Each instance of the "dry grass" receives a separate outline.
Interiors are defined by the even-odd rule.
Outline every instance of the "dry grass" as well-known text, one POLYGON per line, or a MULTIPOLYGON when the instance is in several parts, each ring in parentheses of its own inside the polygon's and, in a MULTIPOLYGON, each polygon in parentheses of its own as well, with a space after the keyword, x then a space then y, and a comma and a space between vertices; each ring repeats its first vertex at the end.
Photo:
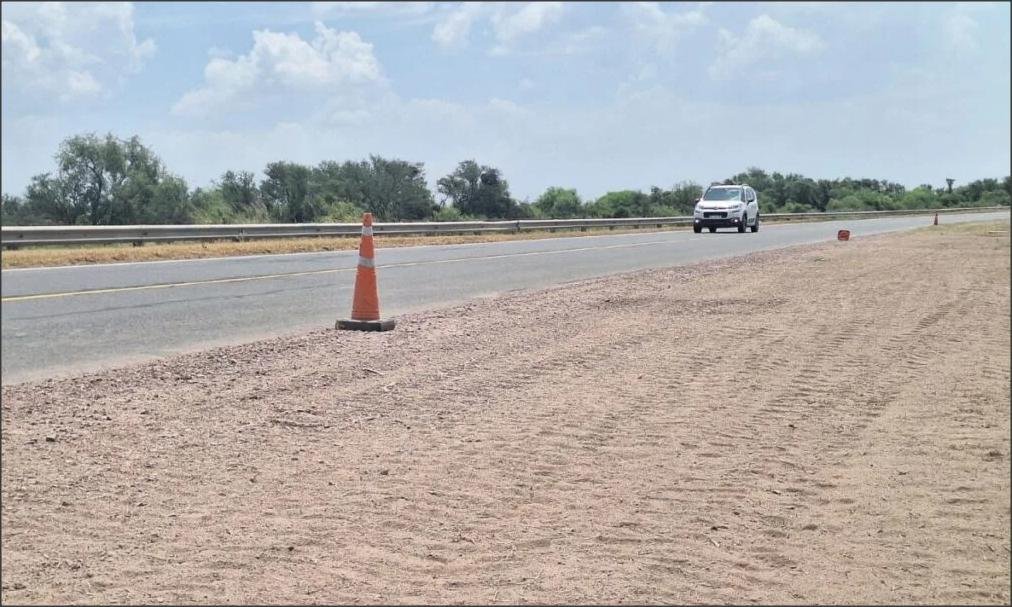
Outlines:
MULTIPOLYGON (((209 258, 230 256, 299 253, 351 250, 358 248, 359 241, 357 237, 332 237, 276 239, 268 239, 240 242, 224 241, 148 244, 138 247, 122 244, 64 247, 36 247, 0 252, 0 265, 3 269, 106 263, 209 258)), ((376 241, 377 248, 406 247, 428 245, 441 245, 540 239, 592 235, 666 231, 686 228, 651 228, 647 230, 628 229, 616 230, 597 229, 584 232, 569 230, 554 232, 530 232, 514 234, 489 233, 428 236, 377 236, 376 241)))

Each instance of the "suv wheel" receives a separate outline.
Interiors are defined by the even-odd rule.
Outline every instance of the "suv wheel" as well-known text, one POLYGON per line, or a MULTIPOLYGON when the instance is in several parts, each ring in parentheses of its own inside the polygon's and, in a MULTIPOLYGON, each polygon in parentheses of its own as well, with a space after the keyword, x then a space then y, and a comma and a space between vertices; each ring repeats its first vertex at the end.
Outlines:
POLYGON ((758 232, 759 230, 760 219, 759 218, 759 214, 757 213, 753 224, 750 228, 752 233, 758 232))
POLYGON ((693 228, 693 232, 697 234, 701 233, 702 229, 702 226, 698 225, 694 225, 693 228))
POLYGON ((716 227, 709 227, 708 229, 710 233, 715 233, 717 229, 716 227))
POLYGON ((744 233, 746 229, 747 218, 747 214, 743 214, 741 221, 737 224, 737 229, 739 233, 744 233))

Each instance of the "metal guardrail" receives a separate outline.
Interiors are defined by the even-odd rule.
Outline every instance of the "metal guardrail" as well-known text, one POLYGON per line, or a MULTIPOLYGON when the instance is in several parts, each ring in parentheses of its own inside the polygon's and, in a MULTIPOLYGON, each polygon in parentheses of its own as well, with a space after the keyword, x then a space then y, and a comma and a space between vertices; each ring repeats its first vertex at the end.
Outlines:
MULTIPOLYGON (((20 246, 125 243, 216 240, 231 240, 240 241, 253 239, 340 236, 354 237, 361 233, 361 223, 308 223, 302 224, 167 225, 83 226, 13 226, 0 228, 0 246, 12 249, 20 246)), ((465 233, 573 230, 657 227, 688 225, 692 223, 692 216, 645 218, 519 220, 507 221, 415 222, 374 224, 375 234, 426 235, 465 233)), ((765 221, 817 221, 853 217, 871 217, 1008 210, 1006 206, 933 209, 762 214, 765 221)))

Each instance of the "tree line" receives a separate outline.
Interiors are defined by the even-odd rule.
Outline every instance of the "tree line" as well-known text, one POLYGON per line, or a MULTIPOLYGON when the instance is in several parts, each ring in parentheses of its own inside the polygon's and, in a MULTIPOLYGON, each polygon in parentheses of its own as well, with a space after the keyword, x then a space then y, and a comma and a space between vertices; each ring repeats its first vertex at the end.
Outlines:
MULTIPOLYGON (((184 179, 169 172, 161 160, 135 136, 127 140, 87 133, 63 140, 55 157, 56 171, 34 176, 22 195, 3 194, 0 218, 2 225, 85 225, 348 222, 358 221, 363 211, 371 211, 378 221, 447 221, 473 219, 604 218, 688 215, 705 188, 689 180, 676 183, 669 189, 651 187, 648 192, 627 190, 609 192, 594 200, 583 200, 573 188, 550 187, 535 200, 518 201, 511 196, 508 183, 499 169, 465 159, 451 173, 437 180, 438 201, 427 185, 423 164, 373 156, 361 161, 324 161, 313 167, 281 160, 267 164, 259 181, 252 172, 228 170, 208 187, 190 189, 184 179)), ((721 183, 747 183, 758 192, 763 213, 904 209, 1010 205, 1012 179, 981 179, 955 188, 924 185, 908 190, 900 184, 874 179, 817 179, 750 168, 721 183)))

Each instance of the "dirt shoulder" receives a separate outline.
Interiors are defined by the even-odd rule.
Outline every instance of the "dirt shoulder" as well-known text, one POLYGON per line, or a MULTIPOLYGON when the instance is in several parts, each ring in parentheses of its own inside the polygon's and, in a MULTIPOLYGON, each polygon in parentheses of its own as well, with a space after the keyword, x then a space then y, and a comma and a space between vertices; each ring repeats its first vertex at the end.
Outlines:
POLYGON ((325 331, 228 348, 72 379, 2 388, 2 598, 4 603, 453 603, 692 603, 1006 603, 1010 600, 1009 238, 982 227, 955 226, 751 255, 747 257, 588 281, 401 317, 396 331, 382 334, 325 331))

